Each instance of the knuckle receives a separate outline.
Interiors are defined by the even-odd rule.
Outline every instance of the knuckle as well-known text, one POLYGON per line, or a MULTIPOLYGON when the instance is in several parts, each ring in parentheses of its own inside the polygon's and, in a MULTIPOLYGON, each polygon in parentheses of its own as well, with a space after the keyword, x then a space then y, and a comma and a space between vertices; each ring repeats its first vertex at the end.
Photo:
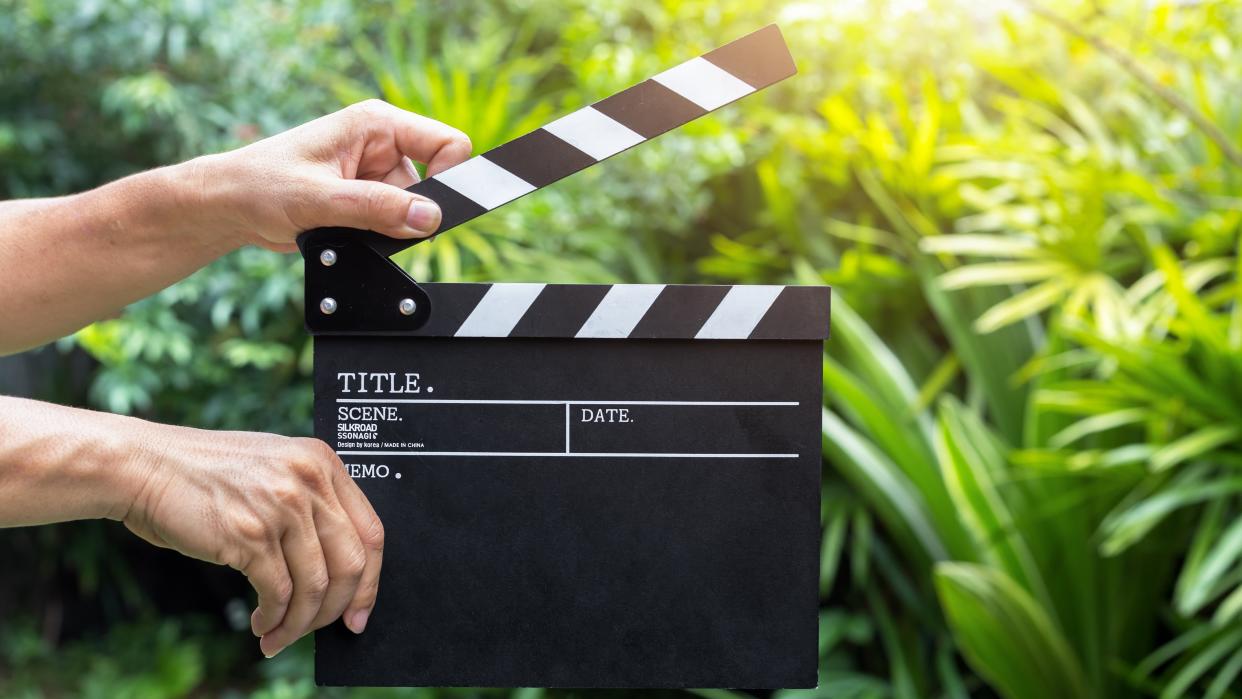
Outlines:
POLYGON ((400 188, 383 185, 378 185, 370 188, 367 192, 363 206, 365 211, 364 215, 367 221, 380 228, 398 228, 404 224, 405 214, 408 207, 409 198, 400 188))
POLYGON ((360 545, 353 549, 343 562, 340 571, 340 576, 349 580, 356 580, 360 578, 365 569, 367 557, 366 550, 360 545))
POLYGON ((228 567, 238 571, 245 571, 249 569, 253 561, 253 557, 239 548, 233 547, 226 550, 222 549, 217 551, 214 555, 213 559, 228 567))
POLYGON ((284 510, 300 511, 307 503, 306 493, 304 488, 300 483, 289 481, 274 484, 271 488, 271 496, 278 506, 284 510))
POLYGON ((338 212, 343 211, 355 211, 361 208, 364 204, 363 198, 352 188, 333 188, 326 198, 322 202, 327 209, 338 212))
POLYGON ((320 440, 306 439, 298 441, 297 449, 291 459, 291 467, 294 474, 301 483, 312 486, 318 492, 329 486, 331 481, 331 469, 337 467, 339 463, 339 459, 329 446, 320 440))
POLYGON ((365 547, 373 551, 383 551, 385 542, 385 533, 383 525, 377 516, 371 516, 369 520, 360 533, 360 537, 362 542, 365 547))
POLYGON ((304 596, 313 603, 321 602, 326 597, 330 582, 330 578, 326 569, 321 568, 308 575, 303 582, 304 596))
POLYGON ((331 478, 326 468, 321 463, 312 467, 305 468, 299 475, 301 481, 303 485, 303 490, 309 497, 313 497, 317 496, 321 497, 327 495, 332 488, 331 478))
POLYGON ((368 220, 376 220, 380 218, 386 218, 389 199, 384 191, 377 187, 372 187, 368 189, 363 200, 364 217, 368 220))
POLYGON ((238 515, 233 527, 237 536, 245 542, 252 543, 263 541, 269 539, 270 528, 264 519, 253 513, 238 515))
POLYGON ((334 462, 338 460, 337 456, 330 446, 322 440, 310 438, 296 438, 296 445, 304 456, 305 460, 313 462, 329 461, 334 462))
POLYGON ((365 116, 371 116, 382 110, 386 104, 383 100, 376 98, 369 98, 350 105, 349 109, 356 115, 365 116))
POLYGON ((282 606, 289 604, 293 596, 293 581, 287 576, 283 576, 274 584, 272 592, 274 597, 273 602, 282 606))

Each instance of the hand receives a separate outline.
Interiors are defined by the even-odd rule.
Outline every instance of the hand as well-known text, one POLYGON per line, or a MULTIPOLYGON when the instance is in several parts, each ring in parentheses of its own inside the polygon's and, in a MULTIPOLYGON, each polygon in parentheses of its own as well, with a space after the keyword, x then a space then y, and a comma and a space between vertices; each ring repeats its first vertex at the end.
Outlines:
POLYGON ((282 252, 295 252, 297 234, 323 225, 362 228, 401 238, 425 236, 439 228, 440 210, 430 201, 403 190, 419 178, 410 159, 427 163, 427 172, 434 175, 468 158, 472 146, 464 134, 443 124, 372 99, 243 148, 129 176, 87 192, 59 198, 0 203, 0 228, 5 244, 0 264, 6 300, 0 307, 0 354, 22 350, 67 334, 91 322, 116 314, 122 307, 170 285, 230 251, 251 243, 282 252))
POLYGON ((354 633, 362 633, 376 600, 384 540, 383 526, 362 492, 344 471, 341 461, 323 441, 244 432, 213 432, 146 423, 128 470, 134 483, 132 504, 119 516, 130 530, 157 546, 171 548, 192 557, 229 566, 245 574, 259 596, 250 622, 264 655, 271 657, 305 634, 341 618, 354 633))
POLYGON ((296 251, 295 239, 298 233, 315 227, 340 226, 368 229, 399 238, 425 237, 435 231, 440 222, 440 209, 431 201, 403 190, 420 180, 411 159, 426 164, 429 177, 468 159, 472 147, 467 135, 440 122, 402 110, 380 100, 367 100, 234 151, 190 161, 198 198, 188 203, 192 210, 218 212, 210 224, 238 243, 251 243, 282 252, 296 251))

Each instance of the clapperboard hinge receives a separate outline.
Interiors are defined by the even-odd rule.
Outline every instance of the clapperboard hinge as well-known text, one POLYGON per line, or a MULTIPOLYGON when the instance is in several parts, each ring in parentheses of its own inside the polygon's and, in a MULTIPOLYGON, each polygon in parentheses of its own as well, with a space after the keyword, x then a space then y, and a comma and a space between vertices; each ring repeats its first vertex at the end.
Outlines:
MULTIPOLYGON (((559 118, 541 128, 492 149, 410 187, 412 191, 439 203, 444 217, 436 235, 793 75, 797 71, 777 25, 771 25, 660 73, 617 94, 559 118)), ((340 228, 319 228, 300 235, 298 241, 306 265, 306 326, 312 334, 350 333, 407 334, 433 322, 432 296, 388 257, 423 240, 397 240, 374 232, 340 228)), ((756 292, 737 292, 721 299, 720 317, 709 316, 696 332, 701 340, 737 332, 739 312, 743 323, 766 293, 776 302, 780 287, 758 287, 756 292)), ((635 284, 601 300, 600 319, 586 318, 581 337, 611 337, 633 315, 646 290, 635 284)), ((465 333, 496 336, 494 326, 510 316, 501 298, 492 301, 501 303, 495 319, 485 313, 467 324, 465 333)))

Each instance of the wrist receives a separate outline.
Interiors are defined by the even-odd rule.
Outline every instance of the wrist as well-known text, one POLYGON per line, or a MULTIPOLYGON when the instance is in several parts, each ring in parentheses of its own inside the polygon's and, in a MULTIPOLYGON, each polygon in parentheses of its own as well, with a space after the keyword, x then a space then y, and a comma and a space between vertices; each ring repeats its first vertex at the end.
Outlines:
POLYGON ((160 178, 171 193, 170 199, 178 214, 185 234, 221 255, 249 244, 246 203, 248 197, 254 194, 239 191, 239 178, 230 153, 220 153, 201 156, 179 164, 151 171, 160 178))
POLYGON ((123 519, 133 505, 147 475, 142 472, 141 460, 134 457, 144 445, 143 421, 98 412, 49 404, 25 399, 0 397, 0 526, 40 524, 61 521, 101 518, 123 519))
POLYGON ((88 472, 83 479, 97 495, 92 501, 92 517, 123 521, 140 501, 142 493, 152 474, 152 448, 157 442, 151 429, 153 425, 140 419, 103 413, 99 413, 101 419, 92 434, 84 435, 83 441, 91 446, 92 457, 86 465, 88 472))
POLYGON ((220 173, 226 167, 215 159, 220 156, 204 156, 180 164, 158 168, 135 174, 97 188, 58 200, 65 207, 91 226, 118 238, 124 238, 126 246, 142 259, 159 266, 173 245, 181 253, 194 251, 195 258, 209 261, 243 245, 229 221, 233 208, 232 197, 220 173))

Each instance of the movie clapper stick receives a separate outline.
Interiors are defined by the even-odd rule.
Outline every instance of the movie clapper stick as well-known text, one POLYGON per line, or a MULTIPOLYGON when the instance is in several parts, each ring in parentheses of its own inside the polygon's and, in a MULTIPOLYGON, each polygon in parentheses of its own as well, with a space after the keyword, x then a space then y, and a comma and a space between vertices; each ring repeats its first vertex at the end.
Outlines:
POLYGON ((316 333, 389 333, 416 330, 430 319, 431 298, 404 270, 387 258, 392 255, 468 221, 795 74, 795 65, 777 26, 770 25, 701 56, 689 60, 607 98, 559 118, 541 128, 507 142, 407 188, 438 203, 443 219, 432 237, 409 240, 394 239, 374 232, 335 227, 311 230, 299 236, 298 243, 306 262, 305 315, 307 328, 316 333))

